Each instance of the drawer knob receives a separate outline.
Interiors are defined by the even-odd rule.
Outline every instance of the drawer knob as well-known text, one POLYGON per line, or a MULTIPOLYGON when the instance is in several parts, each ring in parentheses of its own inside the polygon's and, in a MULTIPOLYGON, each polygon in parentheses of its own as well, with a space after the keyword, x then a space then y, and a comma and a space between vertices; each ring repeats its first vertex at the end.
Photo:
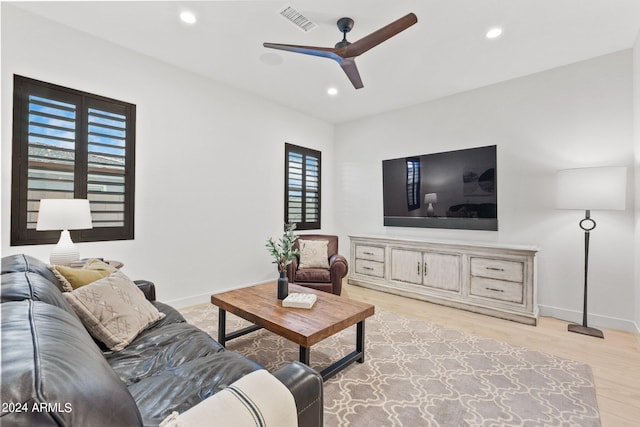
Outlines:
POLYGON ((364 266, 363 269, 366 270, 372 270, 370 271, 375 270, 371 267, 364 266))
POLYGON ((504 270, 503 268, 491 267, 486 267, 487 270, 499 271, 503 272, 504 270))
POLYGON ((363 254, 368 255, 375 255, 373 254, 375 253, 366 251, 364 252, 363 253, 363 254))
POLYGON ((499 292, 504 292, 504 290, 502 289, 500 289, 487 287, 485 289, 490 291, 499 292))

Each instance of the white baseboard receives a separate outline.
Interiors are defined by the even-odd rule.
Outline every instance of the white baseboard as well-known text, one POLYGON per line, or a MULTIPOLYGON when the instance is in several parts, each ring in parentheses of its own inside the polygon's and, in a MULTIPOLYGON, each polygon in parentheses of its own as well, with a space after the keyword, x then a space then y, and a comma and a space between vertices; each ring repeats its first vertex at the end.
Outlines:
POLYGON ((221 289, 216 289, 215 291, 197 295, 194 295, 177 299, 167 300, 157 299, 161 302, 169 305, 177 309, 180 309, 196 305, 207 303, 211 303, 211 297, 212 293, 220 293, 244 287, 252 286, 269 282, 267 281, 264 282, 256 283, 243 286, 233 287, 229 287, 221 289))
MULTIPOLYGON (((636 333, 640 333, 640 329, 636 323, 630 320, 623 319, 607 316, 592 314, 588 314, 588 320, 589 326, 599 328, 605 328, 622 330, 636 333)), ((581 324, 582 322, 582 312, 578 311, 555 307, 542 305, 539 305, 539 316, 549 316, 564 320, 581 324)))

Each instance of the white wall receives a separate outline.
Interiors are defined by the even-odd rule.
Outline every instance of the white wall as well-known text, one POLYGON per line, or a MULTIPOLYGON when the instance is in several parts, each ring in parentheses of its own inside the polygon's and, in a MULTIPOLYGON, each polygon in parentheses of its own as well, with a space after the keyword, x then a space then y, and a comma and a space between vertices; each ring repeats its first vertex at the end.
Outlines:
POLYGON ((633 50, 634 64, 633 69, 634 83, 634 129, 635 151, 635 247, 635 254, 634 258, 635 262, 635 320, 636 328, 640 330, 640 33, 639 33, 633 50))
POLYGON ((137 104, 135 241, 78 243, 82 256, 100 256, 125 262, 124 272, 133 278, 146 278, 156 282, 159 299, 181 305, 207 301, 213 291, 274 279, 277 274, 264 245, 268 237, 277 235, 282 231, 284 198, 284 142, 288 142, 321 150, 323 155, 323 229, 333 231, 332 186, 333 126, 200 77, 30 14, 2 2, 2 131, 2 206, 2 255, 25 252, 47 261, 52 245, 9 247, 13 73, 137 104))
MULTIPOLYGON (((336 189, 335 207, 342 251, 348 253, 348 234, 385 234, 479 241, 491 241, 536 245, 540 248, 538 274, 538 300, 543 314, 580 322, 582 310, 583 233, 577 225, 585 212, 555 210, 554 205, 555 170, 583 166, 620 165, 633 166, 632 74, 633 58, 631 49, 389 113, 336 126, 336 172, 341 189, 336 189), (381 160, 385 159, 487 145, 498 145, 498 174, 499 232, 383 227, 381 160)), ((633 192, 630 188, 627 211, 593 211, 592 216, 599 224, 591 236, 589 309, 591 325, 633 329, 637 303, 634 288, 634 232, 633 192)))

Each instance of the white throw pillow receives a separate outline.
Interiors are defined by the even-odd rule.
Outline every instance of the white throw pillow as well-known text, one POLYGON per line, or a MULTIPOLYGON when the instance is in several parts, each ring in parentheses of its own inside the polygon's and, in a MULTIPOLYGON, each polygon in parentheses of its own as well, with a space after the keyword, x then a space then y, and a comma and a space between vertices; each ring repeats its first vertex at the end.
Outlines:
POLYGON ((328 257, 328 240, 299 240, 300 254, 300 263, 299 268, 303 269, 314 268, 322 268, 327 269, 329 268, 328 257))

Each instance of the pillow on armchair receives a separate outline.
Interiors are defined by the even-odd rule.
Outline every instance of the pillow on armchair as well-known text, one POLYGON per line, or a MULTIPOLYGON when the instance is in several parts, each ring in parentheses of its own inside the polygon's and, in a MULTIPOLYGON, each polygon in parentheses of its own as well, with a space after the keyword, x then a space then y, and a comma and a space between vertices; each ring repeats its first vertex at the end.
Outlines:
POLYGON ((318 268, 327 269, 329 268, 328 255, 328 240, 302 240, 300 243, 300 261, 299 268, 302 269, 318 268))

